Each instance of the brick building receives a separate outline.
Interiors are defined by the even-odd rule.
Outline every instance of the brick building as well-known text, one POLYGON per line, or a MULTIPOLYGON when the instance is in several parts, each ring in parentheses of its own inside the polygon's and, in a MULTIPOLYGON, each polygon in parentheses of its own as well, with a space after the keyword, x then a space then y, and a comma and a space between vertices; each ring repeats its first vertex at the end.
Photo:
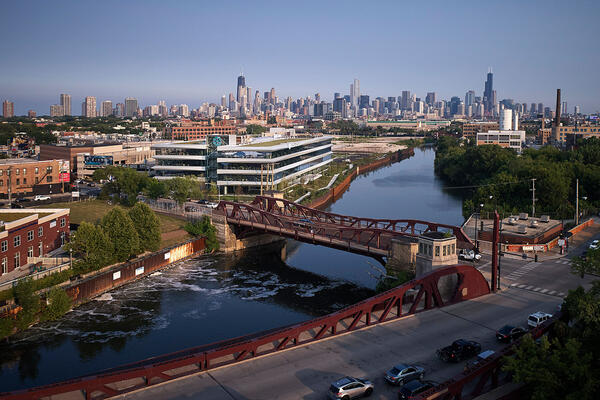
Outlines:
POLYGON ((69 224, 69 209, 21 209, 17 210, 7 209, 0 209, 0 275, 7 273, 24 266, 28 263, 28 257, 40 257, 60 247, 67 242, 70 233, 69 224))
POLYGON ((185 120, 178 122, 174 122, 168 123, 163 132, 164 134, 164 138, 174 140, 184 140, 188 141, 205 139, 207 135, 233 135, 237 133, 237 129, 234 122, 229 120, 216 121, 211 119, 212 120, 194 121, 185 120))
POLYGON ((498 130, 499 126, 498 122, 465 122, 462 126, 462 133, 464 137, 475 137, 477 133, 483 133, 487 132, 491 130, 498 130))
POLYGON ((27 195, 41 194, 62 193, 66 187, 67 189, 70 178, 69 173, 69 162, 62 160, 54 160, 40 161, 28 159, 6 159, 0 161, 0 198, 8 198, 9 191, 15 197, 27 195))

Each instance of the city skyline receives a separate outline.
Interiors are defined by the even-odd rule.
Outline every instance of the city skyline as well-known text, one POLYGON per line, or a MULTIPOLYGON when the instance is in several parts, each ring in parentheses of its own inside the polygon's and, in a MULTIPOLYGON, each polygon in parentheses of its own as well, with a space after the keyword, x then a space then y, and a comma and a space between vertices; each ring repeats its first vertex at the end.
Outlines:
POLYGON ((482 72, 492 65, 498 100, 511 97, 521 102, 552 104, 556 88, 561 87, 568 104, 579 104, 584 114, 600 110, 600 102, 594 95, 600 91, 600 82, 595 77, 594 67, 600 64, 600 56, 592 51, 600 29, 593 20, 600 10, 598 3, 583 1, 576 7, 558 2, 505 2, 478 8, 474 2, 455 4, 434 1, 424 5, 383 2, 367 8, 356 2, 308 3, 303 7, 237 4, 235 14, 223 5, 182 2, 176 8, 160 2, 106 2, 94 4, 59 1, 50 4, 39 2, 6 4, 1 18, 0 31, 10 39, 0 44, 1 53, 12 55, 1 64, 0 97, 15 102, 15 113, 21 115, 32 109, 43 115, 56 100, 57 93, 70 93, 76 106, 87 96, 116 102, 133 95, 142 104, 153 104, 167 98, 170 104, 190 104, 193 108, 204 102, 220 103, 221 96, 236 91, 230 79, 243 69, 249 87, 262 93, 274 86, 281 97, 305 97, 318 92, 329 102, 334 92, 346 93, 353 78, 361 79, 361 92, 383 97, 396 96, 406 89, 424 98, 427 92, 436 91, 439 98, 463 97, 468 90, 482 93, 482 72), (511 20, 510 31, 490 22, 491 14, 494 20, 511 20), (63 35, 65 25, 73 32, 86 31, 86 35, 63 35), (361 33, 337 37, 334 32, 351 32, 350 26, 361 33), (250 30, 257 37, 267 34, 267 39, 254 40, 243 32, 250 30), (578 20, 576 26, 564 29, 564 20, 578 20), (32 62, 32 53, 45 62, 32 62), (560 57, 561 54, 578 54, 574 57, 560 57), (106 20, 111 20, 110 29, 105 28, 106 20), (161 24, 149 24, 158 18, 161 24), (371 54, 384 54, 381 59, 371 54))

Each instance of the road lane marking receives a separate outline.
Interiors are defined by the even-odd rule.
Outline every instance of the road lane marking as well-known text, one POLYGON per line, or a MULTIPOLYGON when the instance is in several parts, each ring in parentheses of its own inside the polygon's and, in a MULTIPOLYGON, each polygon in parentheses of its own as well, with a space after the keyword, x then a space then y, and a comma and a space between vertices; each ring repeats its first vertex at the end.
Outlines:
POLYGON ((545 293, 549 290, 548 289, 544 289, 539 292, 541 293, 545 293))
POLYGON ((548 293, 550 295, 554 295, 556 292, 556 290, 554 290, 548 293))
POLYGON ((535 287, 537 288, 533 289, 533 291, 537 291, 536 292, 541 290, 541 288, 539 287, 535 287))
POLYGON ((531 289, 535 286, 532 285, 528 286, 524 289, 529 290, 531 289))

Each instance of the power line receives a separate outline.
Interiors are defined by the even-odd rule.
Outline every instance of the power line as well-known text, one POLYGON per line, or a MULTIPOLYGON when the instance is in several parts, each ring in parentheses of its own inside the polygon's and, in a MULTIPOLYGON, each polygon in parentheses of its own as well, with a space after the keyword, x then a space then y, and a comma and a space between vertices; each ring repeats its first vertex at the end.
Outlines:
POLYGON ((524 179, 522 180, 510 182, 494 183, 478 185, 459 186, 447 187, 442 187, 442 189, 458 189, 475 188, 491 186, 502 185, 514 184, 528 182, 532 180, 530 179, 524 179))

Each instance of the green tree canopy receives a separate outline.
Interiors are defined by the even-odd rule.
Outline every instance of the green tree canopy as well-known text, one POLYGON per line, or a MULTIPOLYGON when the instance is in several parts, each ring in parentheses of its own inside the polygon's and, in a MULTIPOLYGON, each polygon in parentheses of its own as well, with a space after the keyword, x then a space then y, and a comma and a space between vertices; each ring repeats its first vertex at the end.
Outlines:
POLYGON ((246 126, 246 133, 249 135, 260 135, 268 130, 264 127, 260 125, 254 124, 250 124, 246 126))
POLYGON ((129 215, 134 225, 138 235, 141 249, 146 250, 155 251, 159 249, 161 240, 160 221, 152 209, 147 205, 138 201, 128 212, 129 215))
POLYGON ((101 226, 103 230, 108 236, 110 245, 116 261, 125 261, 131 257, 137 255, 140 251, 140 244, 139 237, 133 222, 127 213, 120 207, 115 207, 105 215, 101 221, 101 226))
POLYGON ((72 234, 68 247, 73 251, 73 255, 83 261, 86 267, 90 267, 94 269, 107 265, 113 260, 113 247, 108 236, 101 226, 83 221, 79 226, 77 230, 72 234))
POLYGON ((139 172, 131 168, 116 166, 110 166, 94 171, 93 179, 97 181, 102 180, 108 180, 103 189, 103 194, 108 195, 114 195, 119 196, 120 201, 124 204, 128 205, 132 205, 136 202, 138 193, 143 191, 150 185, 151 181, 147 174, 139 172))

